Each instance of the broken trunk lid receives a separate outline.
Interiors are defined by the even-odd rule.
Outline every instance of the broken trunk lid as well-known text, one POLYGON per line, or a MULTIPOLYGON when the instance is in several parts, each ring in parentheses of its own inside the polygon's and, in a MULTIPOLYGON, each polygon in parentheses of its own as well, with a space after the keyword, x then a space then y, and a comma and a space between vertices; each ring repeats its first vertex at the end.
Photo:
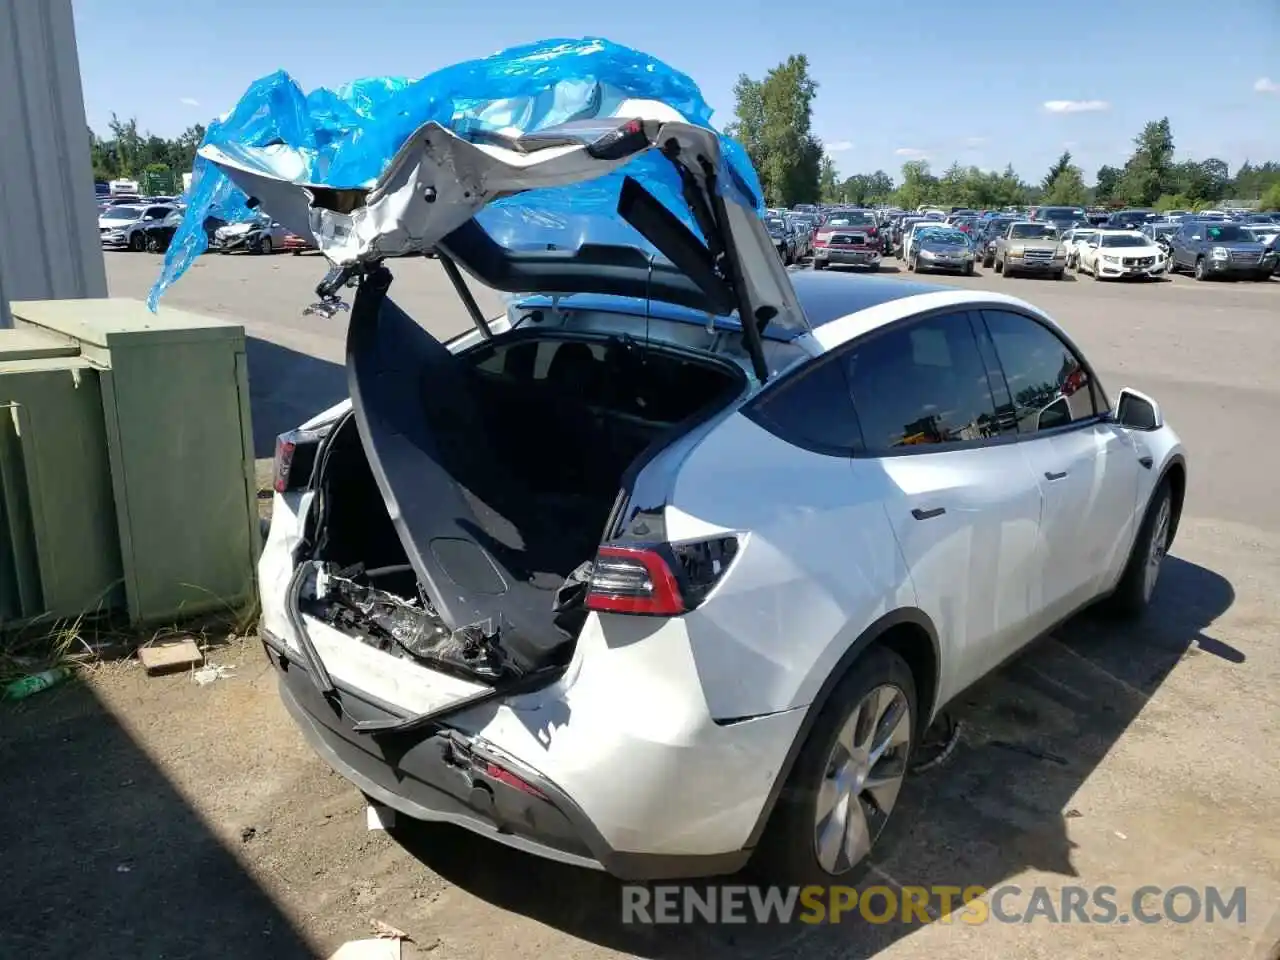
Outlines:
POLYGON ((599 118, 548 128, 526 136, 470 133, 465 137, 435 122, 424 124, 403 145, 374 185, 344 189, 292 179, 299 172, 296 155, 281 148, 201 147, 201 156, 215 164, 260 205, 293 232, 314 236, 320 249, 337 265, 355 265, 442 248, 473 276, 495 289, 516 293, 609 293, 672 302, 722 315, 733 310, 755 318, 747 339, 766 323, 795 334, 809 329, 783 265, 755 208, 756 199, 721 158, 719 136, 708 128, 670 119, 675 111, 658 102, 627 101, 619 107, 641 116, 599 118), (574 191, 614 190, 618 216, 574 217, 565 204, 574 191), (622 168, 633 162, 650 183, 666 178, 670 196, 665 204, 622 168), (522 193, 520 210, 506 209, 501 200, 522 193), (544 242, 549 233, 570 241, 564 247, 544 242), (670 208, 684 204, 679 217, 670 208))

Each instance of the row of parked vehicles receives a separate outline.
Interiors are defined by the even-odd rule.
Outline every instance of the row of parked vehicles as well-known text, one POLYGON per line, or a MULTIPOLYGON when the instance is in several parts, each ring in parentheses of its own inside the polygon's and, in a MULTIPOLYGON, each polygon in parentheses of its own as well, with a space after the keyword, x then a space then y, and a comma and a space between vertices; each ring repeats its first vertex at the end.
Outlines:
MULTIPOLYGON (((98 213, 101 244, 106 249, 161 253, 167 250, 187 208, 179 199, 168 197, 116 197, 99 202, 98 213)), ((266 214, 258 214, 232 224, 211 216, 204 224, 209 249, 223 253, 242 252, 265 254, 288 250, 296 254, 315 247, 313 243, 291 232, 266 214)))
POLYGON ((1183 271, 1199 280, 1222 279, 1268 280, 1280 271, 1280 213, 1229 214, 1213 211, 1161 215, 1149 210, 1091 211, 1081 207, 1041 207, 1024 210, 987 211, 930 209, 922 211, 834 209, 819 213, 771 211, 767 223, 785 263, 798 261, 804 242, 791 245, 789 224, 817 222, 805 236, 815 270, 837 265, 877 270, 885 257, 896 257, 912 272, 950 272, 971 275, 978 264, 1003 276, 1040 275, 1061 279, 1070 269, 1098 279, 1151 278, 1183 271))

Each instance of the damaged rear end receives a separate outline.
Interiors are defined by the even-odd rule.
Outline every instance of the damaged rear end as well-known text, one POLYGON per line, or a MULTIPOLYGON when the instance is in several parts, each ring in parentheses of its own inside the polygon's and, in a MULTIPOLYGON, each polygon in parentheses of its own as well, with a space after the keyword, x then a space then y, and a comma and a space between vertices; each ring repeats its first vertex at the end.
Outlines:
MULTIPOLYGON (((535 852, 636 877, 734 869, 697 849, 682 863, 634 857, 637 799, 601 765, 629 752, 633 771, 671 770, 666 745, 619 713, 614 683, 674 704, 667 723, 712 727, 686 653, 666 652, 661 624, 695 610, 734 562, 741 534, 715 530, 674 542, 666 535, 666 506, 679 464, 696 443, 779 367, 793 361, 806 323, 751 196, 722 161, 715 132, 671 118, 669 107, 631 103, 634 114, 565 124, 530 136, 466 138, 431 122, 409 139, 374 188, 347 192, 285 182, 251 157, 204 153, 287 228, 311 234, 335 266, 319 289, 321 312, 335 312, 341 289, 353 285, 346 361, 350 401, 281 438, 277 451, 276 510, 261 567, 264 639, 281 676, 286 703, 320 753, 371 797, 416 817, 451 821, 535 852), (594 180, 617 171, 617 215, 636 243, 583 243, 573 250, 535 249, 499 241, 484 208, 515 193, 594 180), (393 302, 388 261, 436 254, 475 323, 475 331, 442 345, 393 302), (669 165, 688 209, 682 219, 621 167, 649 151, 669 165), (485 320, 468 291, 464 274, 516 296, 505 318, 485 320), (597 676, 595 692, 579 693, 584 675, 597 676), (617 661, 605 670, 591 664, 606 652, 617 661), (618 638, 649 636, 633 650, 618 638), (603 635, 602 616, 616 625, 612 639, 603 635)), ((750 751, 729 751, 722 763, 747 764, 750 751)), ((764 723, 737 736, 764 735, 764 723)))

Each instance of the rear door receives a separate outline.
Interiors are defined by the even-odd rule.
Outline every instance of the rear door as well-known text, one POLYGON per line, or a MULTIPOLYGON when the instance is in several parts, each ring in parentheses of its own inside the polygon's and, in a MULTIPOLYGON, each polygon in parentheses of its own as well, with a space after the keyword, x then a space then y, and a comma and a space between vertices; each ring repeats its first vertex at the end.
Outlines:
POLYGON ((1026 639, 1032 608, 1032 572, 1037 546, 1042 500, 1041 486, 1030 469, 994 389, 967 311, 943 311, 896 325, 850 345, 844 359, 865 446, 861 467, 887 477, 885 507, 923 610, 931 617, 948 652, 943 687, 953 692, 978 679, 1026 639))
POLYGON ((1013 401, 1021 447, 1043 493, 1044 508, 1031 588, 1040 628, 1046 628, 1094 597, 1106 579, 1126 557, 1132 539, 1140 466, 1134 444, 1127 432, 1103 418, 1107 403, 1078 352, 1052 329, 1032 316, 1008 310, 983 310, 982 317, 1013 401))

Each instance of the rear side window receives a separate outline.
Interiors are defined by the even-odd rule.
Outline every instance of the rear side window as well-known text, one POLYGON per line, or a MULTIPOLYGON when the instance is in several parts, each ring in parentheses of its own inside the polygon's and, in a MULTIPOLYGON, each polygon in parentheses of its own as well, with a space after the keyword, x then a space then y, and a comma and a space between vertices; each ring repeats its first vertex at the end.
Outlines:
POLYGON ((966 312, 928 317, 872 338, 852 348, 843 359, 868 455, 909 452, 908 447, 950 445, 986 439, 999 434, 996 411, 987 374, 966 312))
POLYGON ((766 393, 745 412, 752 420, 776 436, 796 446, 818 453, 849 457, 861 446, 861 435, 842 365, 836 357, 820 361, 808 369, 798 372, 766 393))
POLYGON ((1062 427, 1094 417, 1098 413, 1097 386, 1092 383, 1083 362, 1065 342, 1047 327, 1026 316, 1004 311, 984 311, 983 316, 1012 397, 1019 434, 1029 434, 1062 427))

